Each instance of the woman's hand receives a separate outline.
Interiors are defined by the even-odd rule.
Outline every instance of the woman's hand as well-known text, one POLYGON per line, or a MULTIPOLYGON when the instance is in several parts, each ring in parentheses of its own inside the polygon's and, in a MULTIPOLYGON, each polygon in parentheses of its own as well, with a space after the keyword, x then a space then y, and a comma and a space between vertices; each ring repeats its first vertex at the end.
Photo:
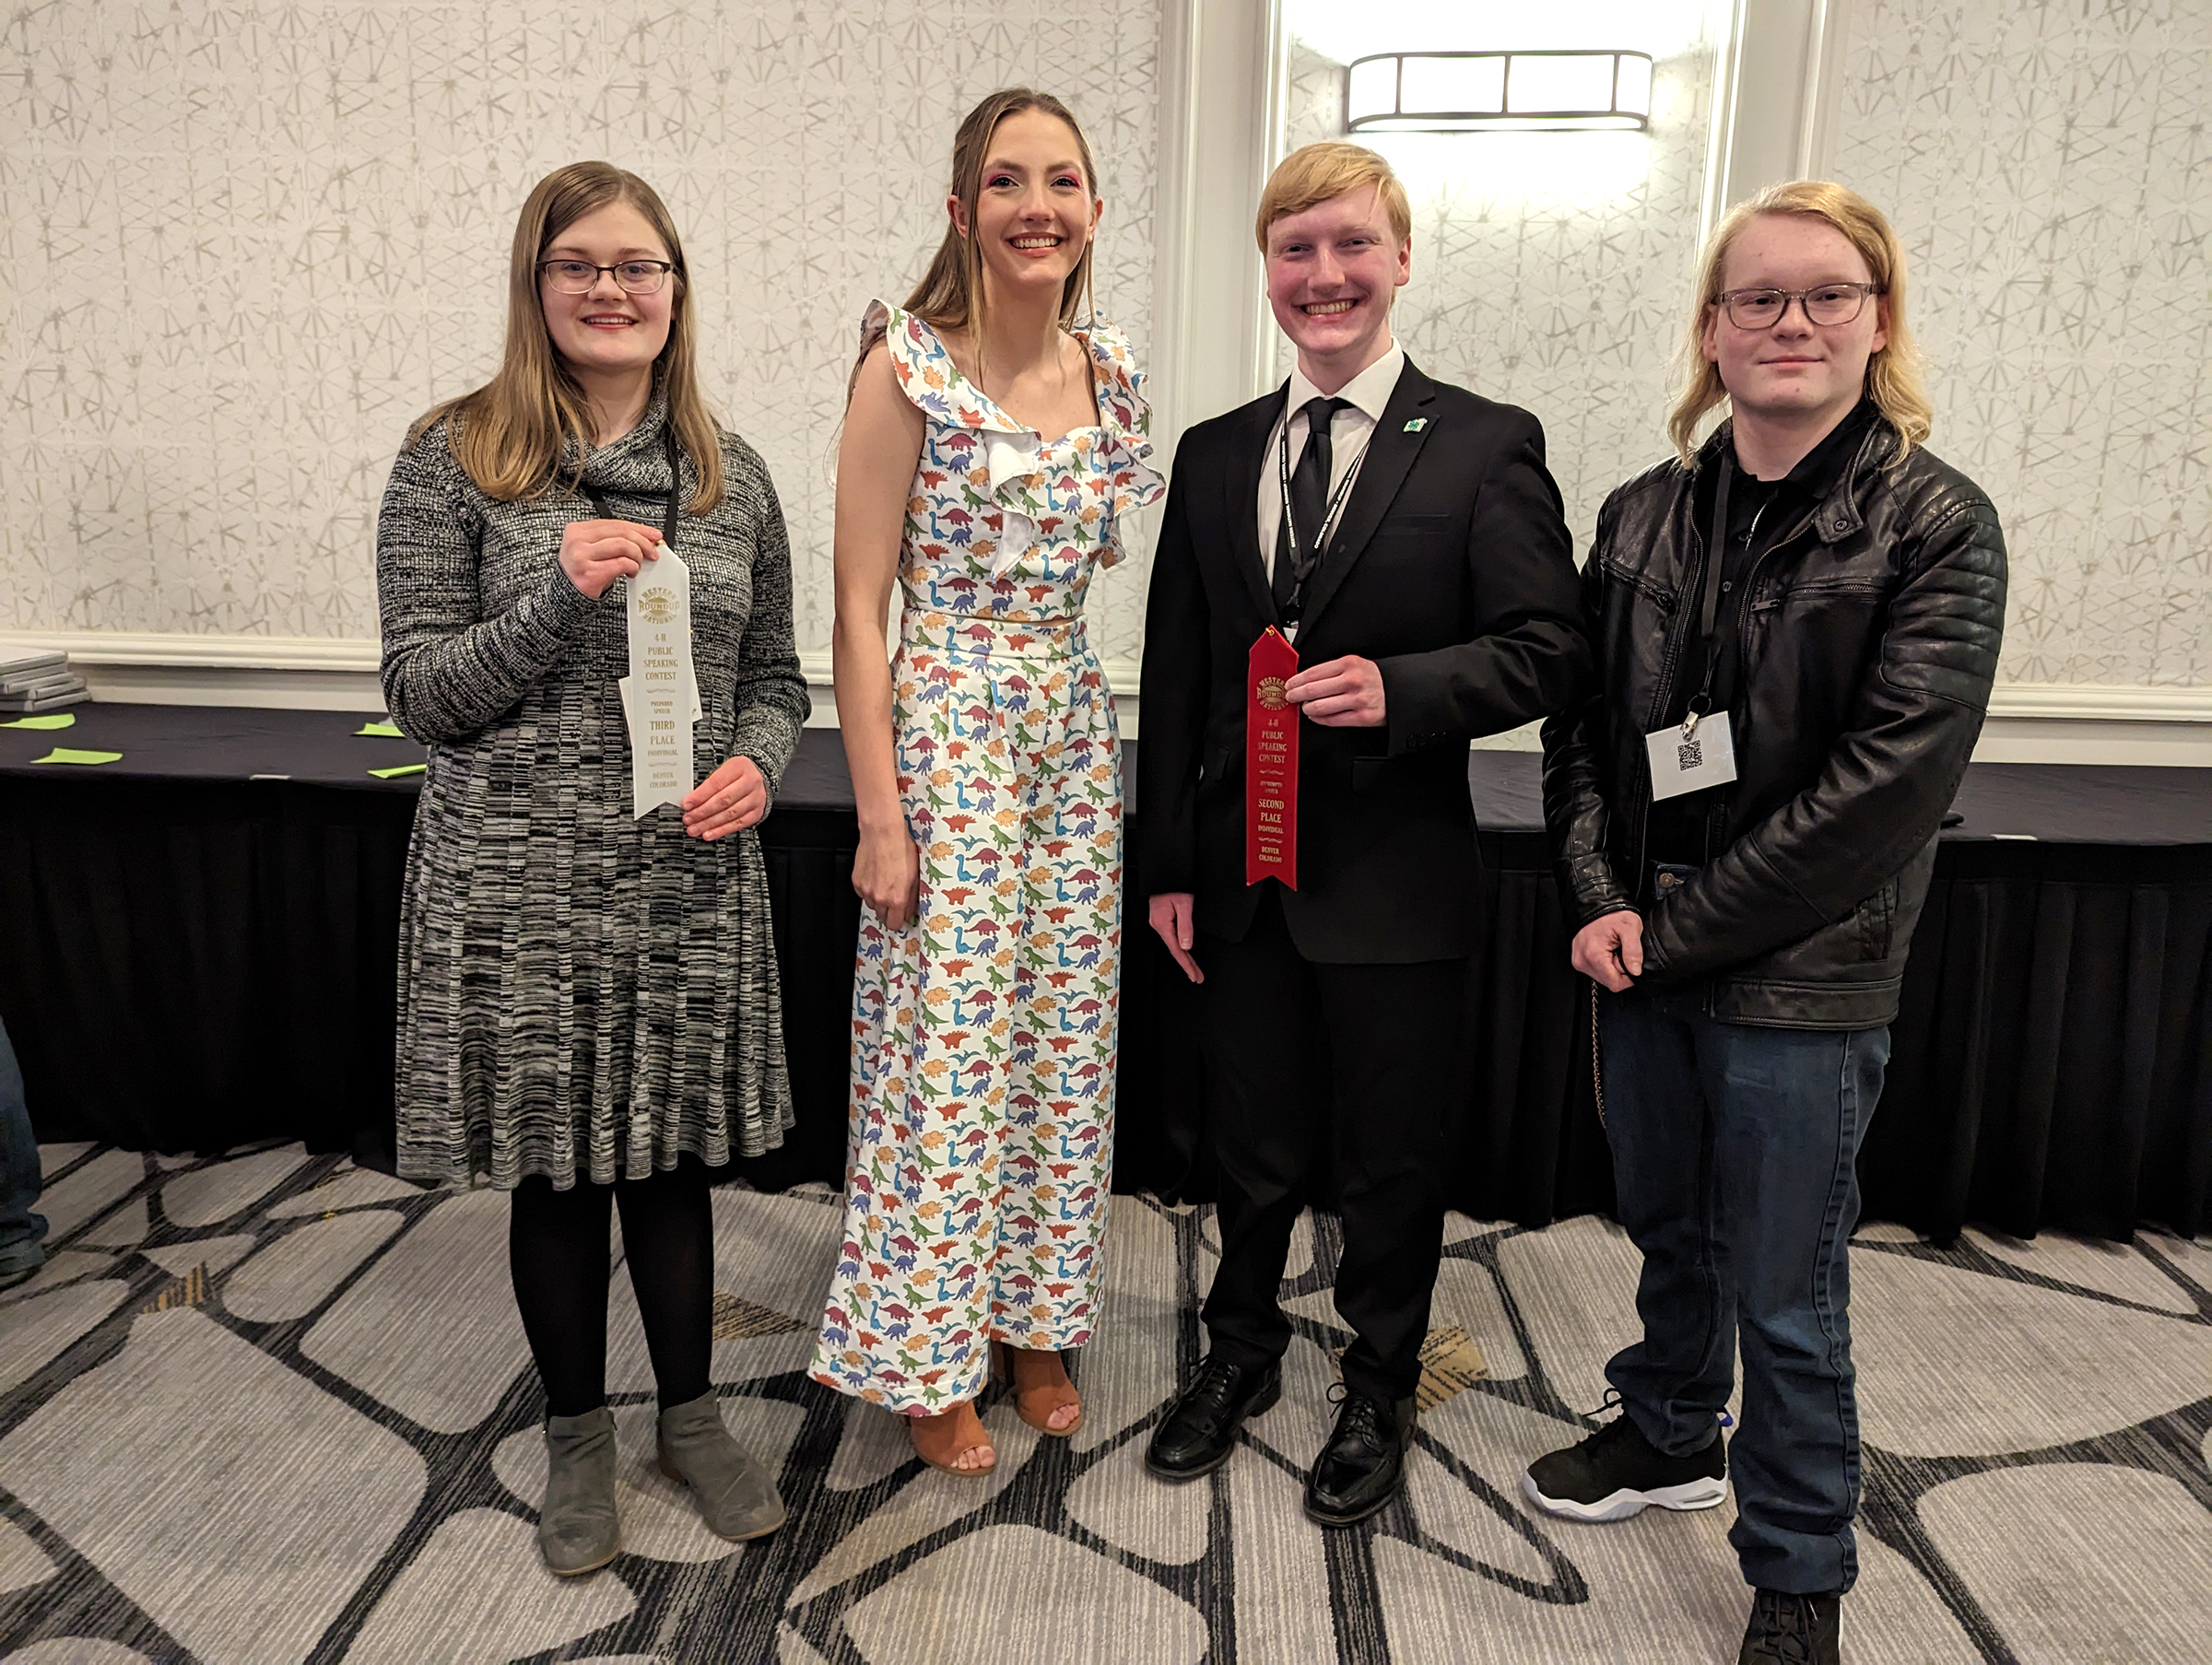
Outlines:
POLYGON ((881 918, 887 928, 900 929, 915 915, 919 883, 919 849, 902 824, 895 829, 873 834, 864 829, 854 861, 853 885, 865 905, 881 918))
POLYGON ((729 758, 685 798, 681 805, 686 834, 712 842, 759 823, 769 808, 767 782, 758 765, 750 757, 739 756, 729 758))
POLYGON ((574 587, 588 599, 599 599, 617 579, 636 575, 644 561, 657 558, 662 535, 657 529, 619 520, 603 519, 569 522, 564 531, 559 557, 560 568, 574 587))
POLYGON ((925 428, 922 413, 900 392, 887 349, 877 342, 862 363, 848 407, 839 459, 833 554, 835 602, 832 650, 835 698, 861 830, 852 882, 862 901, 891 929, 901 929, 914 917, 919 888, 919 850, 907 823, 896 749, 893 674, 886 655, 886 627, 900 561, 907 498, 914 481, 925 428))

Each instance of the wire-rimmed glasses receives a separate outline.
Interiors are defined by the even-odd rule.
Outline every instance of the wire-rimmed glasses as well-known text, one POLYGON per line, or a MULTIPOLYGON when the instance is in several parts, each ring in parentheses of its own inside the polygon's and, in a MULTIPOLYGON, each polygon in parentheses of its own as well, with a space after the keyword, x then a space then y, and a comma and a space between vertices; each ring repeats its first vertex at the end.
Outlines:
POLYGON ((1886 292, 1886 286, 1869 282, 1838 282, 1799 290, 1774 288, 1747 288, 1724 292, 1714 299, 1736 327, 1749 331, 1768 330, 1782 321, 1793 300, 1801 302, 1808 321, 1817 325, 1850 324, 1862 312, 1866 297, 1886 292))
POLYGON ((658 292, 665 286, 668 274, 676 269, 673 263, 655 260, 630 260, 606 266, 577 259, 558 259, 540 262, 537 270, 557 292, 573 295, 587 294, 595 285, 600 273, 612 273, 622 290, 632 295, 647 295, 658 292))

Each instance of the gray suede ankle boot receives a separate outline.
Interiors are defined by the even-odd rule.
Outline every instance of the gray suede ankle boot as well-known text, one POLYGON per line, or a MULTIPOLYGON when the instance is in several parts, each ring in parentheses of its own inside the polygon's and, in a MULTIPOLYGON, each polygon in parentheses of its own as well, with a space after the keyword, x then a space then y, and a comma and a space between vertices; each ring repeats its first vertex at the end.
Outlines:
POLYGON ((546 1427, 548 1464, 547 1486, 538 1526, 538 1542, 550 1569, 562 1576, 580 1575, 607 1565, 619 1553, 620 1540, 614 1489, 617 1458, 614 1418, 605 1405, 577 1417, 549 1416, 546 1427))
POLYGON ((689 1485, 708 1528, 725 1540, 741 1541, 760 1537, 777 1529, 785 1519, 785 1508, 769 1472, 736 1443, 723 1423, 718 1397, 711 1391, 695 1400, 660 1410, 658 1423, 658 1466, 668 1478, 689 1485))

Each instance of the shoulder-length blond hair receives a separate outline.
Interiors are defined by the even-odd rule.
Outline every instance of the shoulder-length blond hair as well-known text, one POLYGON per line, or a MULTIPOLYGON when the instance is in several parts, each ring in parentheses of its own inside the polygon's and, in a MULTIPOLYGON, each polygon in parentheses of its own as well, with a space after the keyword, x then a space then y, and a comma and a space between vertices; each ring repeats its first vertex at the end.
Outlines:
MULTIPOLYGON (((1087 189, 1095 202, 1101 196, 1092 152, 1075 115, 1064 102, 1049 94, 1019 87, 994 91, 978 103, 962 121, 955 135, 949 193, 962 209, 958 217, 949 216, 946 232, 924 275, 904 303, 904 310, 936 328, 966 330, 974 346, 980 382, 985 301, 976 211, 990 146, 997 126, 1010 116, 1034 109, 1063 122, 1074 135, 1087 189)), ((1065 328, 1094 311, 1091 286, 1094 246, 1088 243, 1063 285, 1058 321, 1065 328)), ((861 365, 856 361, 852 381, 856 381, 861 365)), ((875 343, 865 344, 861 362, 875 343)))
POLYGON ((594 428, 588 399, 550 339, 536 269, 545 251, 580 218, 618 202, 631 205, 649 222, 675 267, 669 337, 653 367, 656 386, 666 397, 669 420, 699 478, 688 511, 701 514, 719 505, 724 487, 719 431, 698 389, 687 267, 672 218, 661 198, 641 178, 604 162, 579 162, 559 169, 540 181, 524 204, 513 236, 510 263, 508 312, 502 361, 490 383, 431 409, 409 428, 409 446, 442 418, 448 418, 447 443, 461 467, 486 495, 502 503, 540 495, 553 484, 565 447, 573 440, 578 460, 590 453, 594 428))
POLYGON ((1771 185, 1730 211, 1710 240, 1701 257, 1697 293, 1684 343, 1686 378, 1668 421, 1668 433, 1685 465, 1693 460, 1696 431, 1704 416, 1728 398, 1716 366, 1704 358, 1701 339, 1721 294, 1726 254, 1748 222, 1762 216, 1796 216, 1822 220, 1841 233, 1864 259, 1877 290, 1877 300, 1887 334, 1886 345, 1871 357, 1865 389, 1900 437, 1896 461, 1929 436, 1933 410, 1924 386, 1919 352, 1907 324, 1905 254, 1891 227, 1878 209, 1856 193, 1829 181, 1799 181, 1771 185))

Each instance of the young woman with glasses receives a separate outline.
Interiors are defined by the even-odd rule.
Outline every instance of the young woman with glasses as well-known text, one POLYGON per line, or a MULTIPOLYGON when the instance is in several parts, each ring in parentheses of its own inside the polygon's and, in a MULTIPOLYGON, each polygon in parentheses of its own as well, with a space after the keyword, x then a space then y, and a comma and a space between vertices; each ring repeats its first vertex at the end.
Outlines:
POLYGON ((837 693, 861 827, 853 883, 865 904, 858 954, 845 1235, 812 1371, 818 1380, 905 1416, 917 1453, 939 1470, 981 1478, 996 1459, 975 1406, 998 1352, 1012 1376, 1017 1413, 1045 1435, 1074 1434, 1082 1412, 1061 1354, 1086 1343, 1096 1322, 1109 1202, 1123 857, 1118 743, 1112 702, 1080 616, 1092 574, 1122 558, 1121 518, 1164 489, 1148 466, 1148 416, 1126 342, 1088 307, 1092 240, 1103 207, 1090 150, 1065 104, 1027 89, 1007 89, 979 103, 956 134, 946 234, 930 269, 903 307, 868 309, 840 455, 835 545, 837 693), (893 586, 900 592, 900 646, 888 663, 884 639, 893 586))
POLYGON ((645 182, 602 163, 582 163, 544 178, 524 204, 512 245, 504 358, 492 381, 418 421, 392 472, 378 526, 383 687, 394 721, 430 749, 405 885, 398 1002, 399 1170, 406 1176, 508 1190, 512 1286, 547 1396, 549 1472, 538 1542, 556 1573, 586 1573, 618 1554, 614 1426, 604 1391, 611 1209, 619 1206, 624 1247, 658 1387, 660 1468, 690 1485, 711 1528, 733 1541, 772 1531, 784 1516, 772 1477, 725 1432, 709 1372, 713 1294, 710 1171, 779 1144, 791 1120, 764 862, 755 833, 809 709, 794 642, 789 548, 775 490, 757 452, 709 416, 695 379, 689 277, 668 211, 645 182), (630 670, 625 588, 666 545, 688 566, 696 695, 689 796, 633 815, 630 734, 618 682, 630 670))

